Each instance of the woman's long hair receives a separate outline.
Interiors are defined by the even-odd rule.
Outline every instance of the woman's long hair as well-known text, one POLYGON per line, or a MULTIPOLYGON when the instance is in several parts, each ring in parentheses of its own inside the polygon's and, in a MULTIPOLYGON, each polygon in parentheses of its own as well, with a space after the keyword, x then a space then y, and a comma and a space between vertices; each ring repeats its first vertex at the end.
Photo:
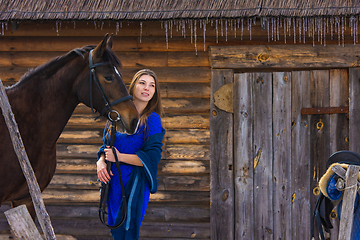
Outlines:
POLYGON ((146 69, 142 69, 135 74, 130 84, 129 89, 129 94, 133 96, 134 87, 141 76, 146 75, 150 76, 154 79, 155 83, 155 92, 151 100, 150 100, 145 108, 141 114, 140 121, 140 126, 144 125, 144 130, 147 131, 148 127, 148 123, 147 119, 149 115, 153 112, 155 112, 161 117, 162 117, 164 113, 163 108, 161 102, 160 89, 158 80, 156 75, 152 70, 146 69))

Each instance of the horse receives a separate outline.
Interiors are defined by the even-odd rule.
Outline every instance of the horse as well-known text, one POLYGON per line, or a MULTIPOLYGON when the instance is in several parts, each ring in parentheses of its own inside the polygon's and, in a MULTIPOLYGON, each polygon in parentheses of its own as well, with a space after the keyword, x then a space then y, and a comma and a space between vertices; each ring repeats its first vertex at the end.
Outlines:
MULTIPOLYGON (((56 163, 56 142, 76 107, 81 102, 96 112, 112 121, 116 119, 121 121, 116 121, 120 128, 132 135, 136 131, 139 120, 139 114, 123 81, 119 69, 122 65, 112 49, 113 39, 112 35, 106 34, 102 41, 97 45, 91 45, 75 49, 44 64, 28 72, 15 84, 5 89, 7 95, 19 129, 24 146, 38 182, 41 192, 47 187, 55 173, 56 163)), ((1 114, 0 119, 0 130, 1 134, 0 141, 0 205, 5 202, 10 202, 13 208, 25 203, 33 219, 36 215, 29 192, 27 184, 11 142, 10 135, 4 119, 1 114)))

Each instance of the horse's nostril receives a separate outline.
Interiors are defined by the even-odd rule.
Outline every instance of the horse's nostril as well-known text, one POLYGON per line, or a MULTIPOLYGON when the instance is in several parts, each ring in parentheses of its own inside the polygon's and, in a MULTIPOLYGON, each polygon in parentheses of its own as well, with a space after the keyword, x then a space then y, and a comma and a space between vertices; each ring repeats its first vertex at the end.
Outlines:
POLYGON ((138 120, 138 118, 134 118, 134 120, 133 118, 130 124, 131 129, 133 129, 135 131, 137 127, 138 123, 139 118, 138 120))

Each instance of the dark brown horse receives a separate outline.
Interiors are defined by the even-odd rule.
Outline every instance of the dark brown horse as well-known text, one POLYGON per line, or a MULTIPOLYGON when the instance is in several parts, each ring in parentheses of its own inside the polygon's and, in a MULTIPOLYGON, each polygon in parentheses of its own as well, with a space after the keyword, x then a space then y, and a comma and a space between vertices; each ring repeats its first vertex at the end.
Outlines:
MULTIPOLYGON (((93 108, 107 118, 111 110, 120 114, 123 129, 130 133, 135 133, 139 117, 139 115, 134 104, 129 98, 129 94, 118 70, 120 62, 112 50, 112 36, 106 35, 101 43, 96 46, 88 46, 74 50, 62 56, 58 57, 28 73, 16 84, 6 89, 7 94, 20 131, 21 136, 41 190, 46 188, 54 175, 56 164, 56 142, 77 105, 81 103, 93 108), (109 101, 111 108, 105 104, 109 101), (89 63, 89 55, 92 56, 89 63)), ((0 205, 4 202, 11 202, 14 207, 23 204, 27 205, 30 213, 34 216, 34 211, 26 182, 16 155, 13 149, 8 130, 2 115, 0 113, 0 205)))

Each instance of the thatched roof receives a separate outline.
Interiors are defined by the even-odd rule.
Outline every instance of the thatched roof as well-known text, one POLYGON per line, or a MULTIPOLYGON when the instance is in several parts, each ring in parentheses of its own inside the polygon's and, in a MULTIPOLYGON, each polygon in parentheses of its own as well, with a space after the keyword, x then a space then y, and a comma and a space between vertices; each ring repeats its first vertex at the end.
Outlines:
POLYGON ((344 15, 356 15, 360 13, 360 1, 356 0, 250 0, 76 0, 2 0, 0 3, 0 21, 19 20, 152 20, 202 18, 233 18, 256 17, 274 16, 293 17, 333 16, 344 15))

